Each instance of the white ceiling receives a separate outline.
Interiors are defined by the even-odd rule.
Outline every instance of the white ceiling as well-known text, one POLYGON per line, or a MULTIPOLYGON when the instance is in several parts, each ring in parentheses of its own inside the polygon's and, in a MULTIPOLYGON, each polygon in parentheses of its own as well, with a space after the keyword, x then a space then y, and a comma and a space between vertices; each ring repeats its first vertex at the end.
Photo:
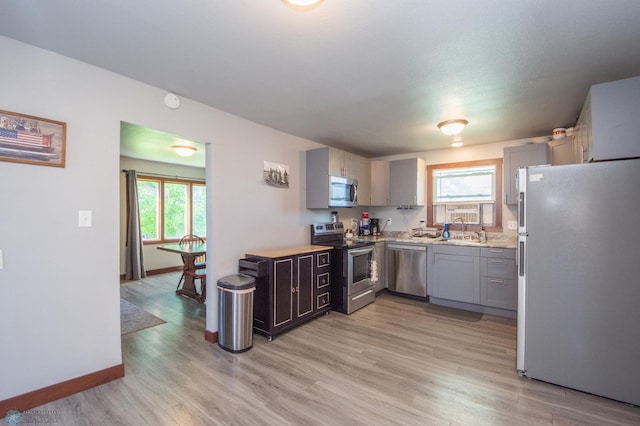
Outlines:
POLYGON ((636 0, 420 0, 325 0, 313 10, 303 12, 290 9, 282 0, 119 0, 79 1, 3 0, 0 4, 0 34, 98 66, 300 137, 372 157, 445 148, 453 139, 438 132, 437 123, 450 118, 466 118, 470 123, 461 136, 466 145, 547 136, 554 127, 574 125, 591 84, 640 75, 640 1, 636 0))
POLYGON ((204 168, 206 164, 206 144, 194 140, 185 138, 181 136, 168 133, 125 122, 121 122, 120 140, 120 154, 127 157, 150 160, 187 166, 204 168), (180 157, 171 147, 176 145, 184 145, 193 147, 197 150, 191 157, 180 157))

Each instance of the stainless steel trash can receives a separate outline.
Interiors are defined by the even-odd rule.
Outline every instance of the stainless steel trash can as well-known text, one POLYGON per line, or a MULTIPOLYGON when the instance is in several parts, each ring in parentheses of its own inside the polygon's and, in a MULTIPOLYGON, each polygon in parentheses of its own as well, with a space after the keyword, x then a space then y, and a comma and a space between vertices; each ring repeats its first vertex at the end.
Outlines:
POLYGON ((239 353, 247 351, 253 346, 253 300, 255 288, 255 278, 244 274, 237 274, 224 277, 218 280, 219 316, 219 331, 218 342, 220 347, 232 353, 239 353))

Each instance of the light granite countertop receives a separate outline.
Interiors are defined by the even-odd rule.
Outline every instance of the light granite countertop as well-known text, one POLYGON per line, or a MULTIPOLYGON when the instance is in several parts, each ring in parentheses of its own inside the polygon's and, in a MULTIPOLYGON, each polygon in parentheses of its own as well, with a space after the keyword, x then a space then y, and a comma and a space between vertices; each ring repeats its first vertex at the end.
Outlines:
POLYGON ((493 234, 488 234, 485 242, 474 240, 451 239, 445 242, 440 238, 416 237, 412 237, 405 233, 390 234, 377 236, 360 236, 348 238, 357 241, 393 242, 406 243, 418 245, 452 245, 478 247, 505 248, 515 249, 517 245, 517 235, 493 234))

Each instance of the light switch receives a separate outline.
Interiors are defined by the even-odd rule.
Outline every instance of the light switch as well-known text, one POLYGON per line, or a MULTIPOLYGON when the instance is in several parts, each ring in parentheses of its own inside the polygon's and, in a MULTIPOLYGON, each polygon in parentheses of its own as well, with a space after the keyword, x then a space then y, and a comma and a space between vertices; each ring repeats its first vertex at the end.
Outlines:
POLYGON ((516 230, 517 228, 517 221, 508 221, 508 226, 506 227, 510 230, 516 230))
POLYGON ((92 211, 88 210, 81 210, 79 211, 78 220, 78 226, 81 227, 91 227, 92 225, 92 211))

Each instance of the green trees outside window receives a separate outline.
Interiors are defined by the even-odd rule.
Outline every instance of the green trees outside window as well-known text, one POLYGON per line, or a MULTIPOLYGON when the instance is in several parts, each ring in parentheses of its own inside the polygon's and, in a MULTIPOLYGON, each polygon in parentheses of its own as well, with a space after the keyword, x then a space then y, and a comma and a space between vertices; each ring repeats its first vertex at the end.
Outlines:
POLYGON ((143 241, 148 242, 176 241, 186 234, 194 234, 204 237, 206 236, 206 187, 203 183, 151 177, 139 176, 138 181, 138 192, 140 217, 143 241))

